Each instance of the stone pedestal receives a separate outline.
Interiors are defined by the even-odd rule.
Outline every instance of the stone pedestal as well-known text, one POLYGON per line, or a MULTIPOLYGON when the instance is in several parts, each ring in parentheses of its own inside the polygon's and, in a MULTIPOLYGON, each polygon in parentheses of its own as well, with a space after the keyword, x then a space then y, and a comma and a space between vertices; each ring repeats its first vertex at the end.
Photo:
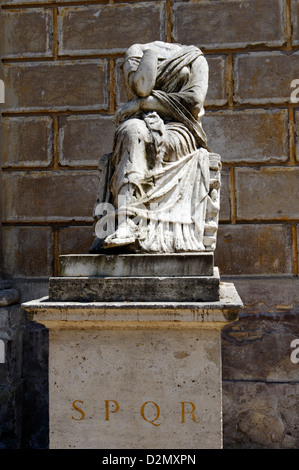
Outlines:
POLYGON ((218 272, 213 265, 213 256, 189 255, 81 255, 60 257, 60 277, 50 279, 49 298, 44 298, 23 304, 29 319, 44 324, 49 330, 50 448, 149 449, 193 449, 222 448, 221 358, 221 330, 224 325, 237 319, 242 303, 233 285, 220 282, 218 272))

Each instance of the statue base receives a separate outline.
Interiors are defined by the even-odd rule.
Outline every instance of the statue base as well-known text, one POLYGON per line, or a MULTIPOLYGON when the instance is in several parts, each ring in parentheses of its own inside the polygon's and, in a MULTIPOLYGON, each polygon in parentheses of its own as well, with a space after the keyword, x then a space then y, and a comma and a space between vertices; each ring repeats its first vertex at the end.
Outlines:
MULTIPOLYGON (((44 324, 49 330, 50 448, 113 449, 185 449, 222 448, 221 330, 224 325, 237 319, 242 303, 233 284, 219 282, 219 276, 214 276, 213 255, 187 254, 181 255, 120 255, 110 257, 103 255, 75 255, 60 258, 60 277, 50 279, 51 296, 23 304, 29 319, 44 324), (205 277, 211 277, 218 287, 216 300, 195 301, 194 290, 200 287, 205 277), (158 287, 162 281, 163 291, 167 291, 167 283, 162 280, 166 278, 171 286, 164 300, 156 300, 162 292, 158 287), (94 291, 105 297, 94 300, 82 300, 90 295, 91 279, 94 291), (67 294, 70 279, 77 279, 78 293, 73 286, 66 301, 63 297, 67 294), (118 280, 112 287, 107 284, 107 279, 118 280), (142 279, 144 292, 141 300, 142 287, 136 280, 142 279), (184 290, 188 291, 183 300, 179 300, 184 290), (132 300, 122 298, 125 292, 132 300), (96 290, 96 280, 101 289, 96 290)), ((204 286, 201 292, 210 295, 210 290, 204 286)))
POLYGON ((60 257, 60 276, 51 278, 49 282, 49 298, 53 301, 83 301, 87 302, 98 301, 139 301, 143 302, 148 300, 155 301, 190 301, 194 302, 219 300, 219 288, 220 282, 218 269, 213 266, 213 253, 198 254, 192 253, 190 254, 166 254, 158 255, 144 254, 106 255, 101 254, 95 255, 66 255, 60 257))

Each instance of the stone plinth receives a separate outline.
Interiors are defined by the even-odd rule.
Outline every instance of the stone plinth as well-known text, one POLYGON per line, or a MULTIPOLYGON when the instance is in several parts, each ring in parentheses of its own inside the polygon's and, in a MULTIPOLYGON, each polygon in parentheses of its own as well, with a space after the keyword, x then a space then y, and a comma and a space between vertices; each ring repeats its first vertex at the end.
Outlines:
POLYGON ((83 301, 88 302, 101 300, 109 302, 118 301, 139 301, 143 302, 148 300, 165 302, 174 301, 185 302, 215 301, 219 299, 219 286, 220 282, 218 268, 214 267, 213 253, 193 254, 180 254, 150 255, 142 254, 112 255, 66 255, 60 257, 60 276, 51 278, 49 282, 49 298, 53 301, 83 301))
POLYGON ((59 259, 59 272, 60 276, 75 277, 99 276, 116 277, 120 276, 127 277, 150 276, 167 276, 171 277, 178 276, 213 276, 214 270, 214 256, 212 252, 200 253, 154 254, 124 254, 98 255, 86 254, 62 255, 59 259))
MULTIPOLYGON (((143 279, 145 301, 117 300, 117 291, 113 300, 80 301, 44 298, 23 304, 29 319, 44 324, 49 330, 50 448, 149 449, 194 449, 222 447, 221 329, 226 324, 237 319, 242 303, 233 285, 219 282, 218 299, 199 302, 191 300, 178 301, 184 290, 169 288, 173 295, 172 301, 153 300, 147 285, 148 279, 160 280, 166 271, 165 279, 176 281, 175 272, 169 271, 169 264, 177 269, 179 279, 204 279, 201 261, 193 258, 194 265, 184 266, 178 258, 163 258, 161 266, 165 265, 159 277, 152 270, 149 276, 143 276, 150 267, 139 268, 138 276, 131 276, 128 264, 120 270, 114 267, 125 262, 120 259, 113 259, 111 265, 114 275, 107 268, 110 262, 108 258, 89 258, 89 267, 93 266, 92 277, 88 277, 88 271, 70 258, 62 260, 63 269, 56 281, 65 287, 64 280, 73 277, 81 280, 82 298, 84 298, 84 283, 90 279, 100 284, 105 278, 97 268, 105 261, 105 272, 109 279, 122 279, 128 293, 131 280, 143 279), (195 266, 199 267, 200 275, 196 276, 195 266)), ((133 282, 131 299, 137 291, 133 282)))
POLYGON ((155 301, 170 301, 178 299, 181 301, 213 301, 219 298, 219 274, 217 268, 215 268, 214 276, 164 277, 107 277, 103 278, 93 277, 63 277, 51 278, 49 284, 49 292, 50 300, 55 301, 84 301, 91 302, 100 299, 103 301, 146 301, 147 297, 155 301))

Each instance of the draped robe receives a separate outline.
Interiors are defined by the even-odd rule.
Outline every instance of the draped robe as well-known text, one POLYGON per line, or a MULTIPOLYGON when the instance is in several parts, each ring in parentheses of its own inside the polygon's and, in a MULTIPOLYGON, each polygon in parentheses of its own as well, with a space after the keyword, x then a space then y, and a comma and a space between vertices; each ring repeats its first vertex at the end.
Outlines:
MULTIPOLYGON (((179 50, 171 53, 170 57, 159 61, 155 86, 151 93, 170 112, 162 118, 155 112, 138 112, 120 124, 116 131, 112 159, 113 174, 110 183, 110 190, 115 211, 106 215, 103 219, 113 216, 117 217, 119 224, 127 218, 134 221, 136 228, 135 232, 141 251, 150 252, 171 252, 204 251, 203 238, 207 196, 209 191, 209 153, 201 121, 204 111, 202 104, 196 100, 196 87, 203 86, 192 69, 194 63, 203 53, 194 46, 181 46, 179 50)), ((128 57, 126 59, 126 87, 129 88, 128 74, 138 69, 140 57, 128 57)), ((129 90, 129 95, 133 96, 133 91, 129 90)))

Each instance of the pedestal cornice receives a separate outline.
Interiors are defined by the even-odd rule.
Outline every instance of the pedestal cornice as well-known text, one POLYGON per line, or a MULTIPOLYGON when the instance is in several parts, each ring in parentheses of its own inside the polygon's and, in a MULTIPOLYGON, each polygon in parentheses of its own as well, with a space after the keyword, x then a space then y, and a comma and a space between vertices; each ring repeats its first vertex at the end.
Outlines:
POLYGON ((21 304, 27 312, 28 319, 43 324, 48 328, 94 328, 98 329, 121 328, 152 328, 157 329, 170 328, 174 329, 187 328, 205 329, 210 328, 221 328, 227 323, 237 320, 239 311, 242 306, 242 302, 233 284, 229 283, 220 283, 220 301, 204 302, 75 302, 51 301, 46 297, 21 304))

